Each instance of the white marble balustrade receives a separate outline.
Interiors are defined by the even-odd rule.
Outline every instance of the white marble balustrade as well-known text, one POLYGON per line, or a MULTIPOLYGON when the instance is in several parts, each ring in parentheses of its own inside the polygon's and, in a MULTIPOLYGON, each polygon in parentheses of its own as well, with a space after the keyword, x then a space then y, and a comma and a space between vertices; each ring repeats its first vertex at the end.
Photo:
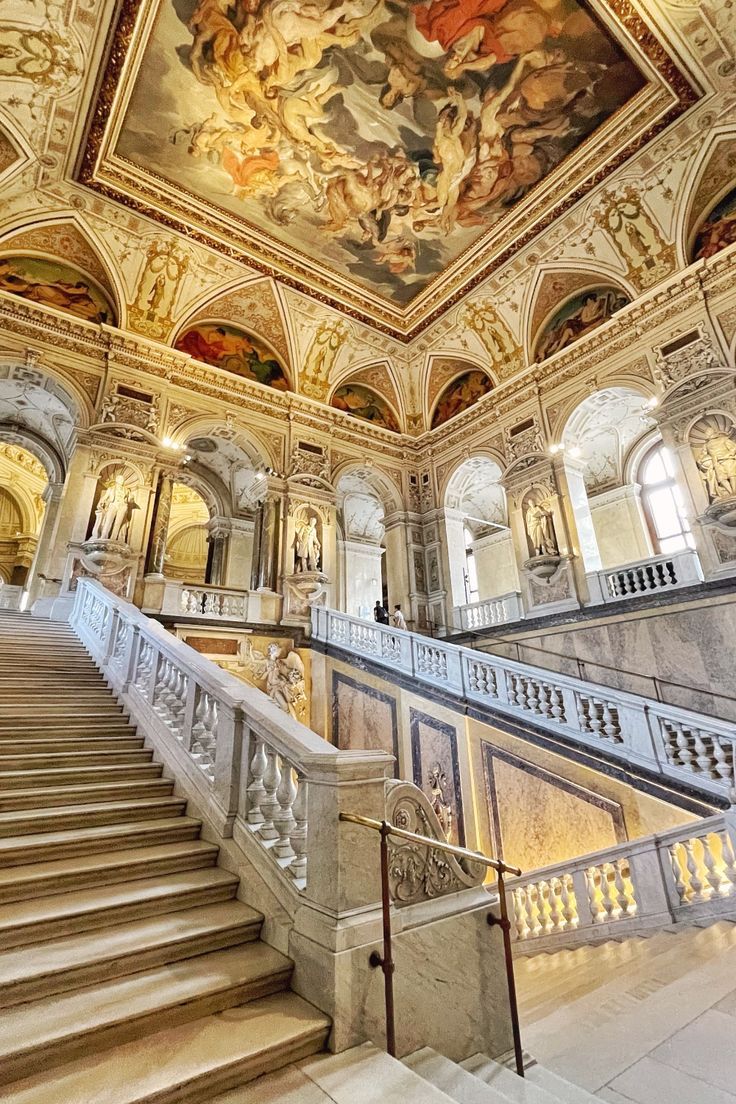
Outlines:
POLYGON ((731 798, 734 787, 736 727, 731 723, 637 695, 398 629, 358 619, 331 609, 315 607, 312 612, 312 638, 368 659, 412 680, 439 688, 463 702, 481 704, 565 736, 581 744, 605 750, 605 754, 697 788, 705 795, 731 798))
POLYGON ((659 555, 614 568, 593 572, 586 575, 592 604, 613 602, 691 586, 703 580, 703 574, 697 554, 694 550, 689 549, 668 555, 659 555))
MULTIPOLYGON (((169 617, 181 617, 230 622, 276 623, 280 619, 281 597, 274 593, 243 590, 205 584, 198 585, 172 580, 164 580, 159 604, 149 607, 144 604, 147 611, 169 617)), ((146 600, 152 600, 152 592, 149 587, 146 600)))
POLYGON ((517 590, 506 594, 466 604, 456 608, 456 614, 459 620, 458 628, 465 630, 478 630, 517 621, 524 617, 521 595, 517 590))
POLYGON ((601 939, 667 924, 736 913, 736 815, 727 813, 545 868, 508 881, 506 886, 514 938, 519 945, 535 940, 535 947, 553 947, 601 939))
POLYGON ((147 618, 131 604, 117 598, 96 583, 85 579, 79 585, 70 622, 141 727, 178 746, 186 767, 220 832, 228 836, 236 819, 296 890, 307 885, 308 857, 308 795, 310 770, 339 772, 338 759, 353 771, 376 756, 371 753, 342 753, 277 708, 265 695, 237 680, 170 635, 160 624, 147 618))

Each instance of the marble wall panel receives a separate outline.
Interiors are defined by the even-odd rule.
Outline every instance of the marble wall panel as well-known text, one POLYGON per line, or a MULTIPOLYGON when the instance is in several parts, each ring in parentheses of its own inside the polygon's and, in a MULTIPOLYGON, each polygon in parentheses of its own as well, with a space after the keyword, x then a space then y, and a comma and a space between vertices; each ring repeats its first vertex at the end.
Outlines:
POLYGON ((334 745, 344 750, 384 750, 395 756, 396 762, 394 774, 399 777, 398 764, 399 760, 397 710, 395 698, 333 669, 332 676, 332 733, 334 745))
POLYGON ((410 707, 409 715, 412 755, 413 781, 426 795, 433 804, 437 803, 436 809, 441 820, 444 807, 448 810, 448 842, 465 846, 466 842, 460 773, 458 760, 457 731, 453 726, 410 707))
POLYGON ((589 852, 613 846, 628 839, 621 805, 483 741, 484 770, 494 850, 497 855, 526 871, 567 860, 589 852))

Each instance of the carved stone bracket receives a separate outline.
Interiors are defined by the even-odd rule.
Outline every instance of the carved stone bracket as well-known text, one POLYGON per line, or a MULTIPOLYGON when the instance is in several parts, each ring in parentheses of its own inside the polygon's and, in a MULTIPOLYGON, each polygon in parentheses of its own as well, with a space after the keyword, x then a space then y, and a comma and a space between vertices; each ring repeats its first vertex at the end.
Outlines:
MULTIPOLYGON (((391 895, 396 907, 406 906, 481 885, 485 875, 485 866, 457 859, 453 856, 424 845, 389 837, 389 878, 391 895)), ((442 826, 428 798, 419 788, 408 782, 388 780, 386 784, 386 816, 388 821, 403 829, 445 842, 442 826)))

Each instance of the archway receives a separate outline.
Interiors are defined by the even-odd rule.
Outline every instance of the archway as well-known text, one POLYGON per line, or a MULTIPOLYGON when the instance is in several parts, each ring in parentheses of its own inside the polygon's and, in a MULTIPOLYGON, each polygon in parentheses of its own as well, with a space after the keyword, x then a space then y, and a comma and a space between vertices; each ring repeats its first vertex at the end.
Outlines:
POLYGON ((501 469, 493 459, 482 455, 466 459, 451 476, 445 494, 445 523, 449 572, 453 607, 509 593, 518 589, 518 577, 511 533, 508 524, 506 496, 501 481, 501 469))
POLYGON ((579 403, 568 418, 562 437, 569 496, 575 519, 581 553, 587 571, 616 567, 641 560, 653 554, 652 543, 642 506, 640 485, 629 471, 628 459, 644 437, 650 436, 655 423, 650 414, 651 406, 643 394, 629 387, 615 386, 597 391, 579 403))
POLYGON ((210 519, 210 511, 202 495, 195 488, 176 481, 173 485, 164 561, 166 578, 193 584, 205 584, 208 562, 208 523, 210 519))
POLYGON ((3 584, 0 588, 0 606, 17 609, 35 557, 46 506, 45 496, 48 488, 48 477, 44 467, 34 454, 21 446, 0 440, 0 578, 3 584))
POLYGON ((374 485, 369 472, 358 469, 344 473, 336 482, 341 526, 341 538, 338 542, 338 604, 346 613, 370 619, 376 600, 388 605, 388 580, 385 543, 385 510, 382 498, 374 485))

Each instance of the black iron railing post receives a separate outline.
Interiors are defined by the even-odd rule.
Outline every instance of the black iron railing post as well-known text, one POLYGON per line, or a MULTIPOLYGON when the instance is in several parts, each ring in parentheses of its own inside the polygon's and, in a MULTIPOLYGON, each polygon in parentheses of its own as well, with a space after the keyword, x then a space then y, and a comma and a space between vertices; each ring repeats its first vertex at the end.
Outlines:
POLYGON ((510 926, 504 880, 503 870, 499 870, 497 883, 499 895, 500 917, 492 913, 487 917, 489 925, 501 927, 503 941, 508 990, 509 1005, 515 1056, 516 1072, 520 1077, 524 1078, 524 1067, 514 970, 510 926))
POLYGON ((383 820, 380 830, 380 854, 383 928, 383 954, 373 951, 369 960, 372 967, 380 967, 384 976, 387 1051, 390 1056, 396 1057, 394 1000, 393 985, 394 964, 392 950, 390 903, 388 841, 392 826, 383 820))

